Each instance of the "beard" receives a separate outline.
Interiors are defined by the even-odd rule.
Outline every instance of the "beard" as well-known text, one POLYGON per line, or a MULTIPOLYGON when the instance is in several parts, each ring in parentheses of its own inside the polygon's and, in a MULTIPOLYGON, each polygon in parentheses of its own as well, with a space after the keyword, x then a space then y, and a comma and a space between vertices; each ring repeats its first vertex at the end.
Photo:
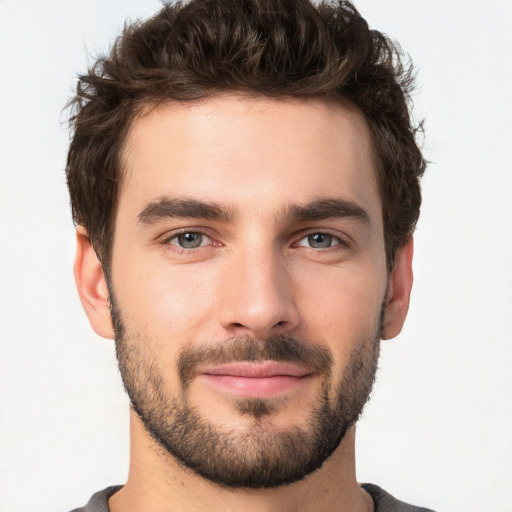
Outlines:
POLYGON ((284 335, 277 335, 259 341, 248 337, 233 337, 215 344, 190 346, 179 355, 176 368, 180 386, 173 396, 164 380, 156 357, 149 354, 147 348, 149 340, 141 334, 128 334, 110 289, 111 314, 116 335, 116 351, 121 375, 133 409, 152 438, 181 465, 212 482, 228 488, 267 488, 289 484, 302 479, 320 467, 338 447, 347 431, 358 419, 370 395, 376 372, 379 353, 382 318, 357 342, 342 375, 334 375, 332 354, 326 348, 284 335), (191 405, 188 393, 198 366, 205 364, 222 364, 232 362, 260 362, 269 360, 303 365, 315 374, 320 383, 313 399, 305 423, 280 428, 272 421, 273 415, 277 415, 282 402, 281 398, 233 398, 233 406, 236 412, 248 420, 247 426, 237 428, 215 425, 191 405))

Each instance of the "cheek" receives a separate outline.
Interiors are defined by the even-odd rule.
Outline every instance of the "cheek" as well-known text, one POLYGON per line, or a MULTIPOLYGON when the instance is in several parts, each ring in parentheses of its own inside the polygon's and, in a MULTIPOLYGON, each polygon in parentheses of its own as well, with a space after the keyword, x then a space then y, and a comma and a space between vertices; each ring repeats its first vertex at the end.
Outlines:
POLYGON ((182 330, 188 327, 193 328, 196 323, 200 321, 204 312, 208 308, 209 296, 208 281, 204 281, 198 273, 187 271, 190 269, 174 269, 170 272, 163 269, 147 277, 145 296, 148 310, 151 310, 151 314, 159 318, 163 324, 167 324, 174 329, 182 330))
POLYGON ((171 345, 173 352, 181 350, 192 340, 196 340, 202 335, 197 331, 202 328, 210 315, 212 293, 207 280, 203 279, 199 273, 190 268, 180 267, 170 268, 164 263, 152 262, 151 266, 145 262, 132 260, 128 265, 118 264, 113 279, 117 302, 123 317, 123 321, 128 332, 139 333, 156 349, 168 352, 171 345))
POLYGON ((302 294, 302 317, 307 327, 307 335, 312 340, 324 343, 333 351, 333 355, 340 365, 344 366, 356 346, 375 336, 379 326, 382 303, 385 294, 386 280, 372 272, 365 273, 348 268, 341 269, 331 269, 330 275, 319 281, 315 275, 310 273, 307 279, 303 279, 302 294))

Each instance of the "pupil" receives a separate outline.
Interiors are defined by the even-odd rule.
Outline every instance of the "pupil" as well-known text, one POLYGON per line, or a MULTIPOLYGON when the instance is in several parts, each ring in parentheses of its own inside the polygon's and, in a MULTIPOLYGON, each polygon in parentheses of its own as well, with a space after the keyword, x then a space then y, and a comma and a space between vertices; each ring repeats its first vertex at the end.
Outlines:
POLYGON ((202 241, 202 235, 199 233, 184 233, 179 236, 178 240, 180 246, 184 248, 194 248, 199 247, 202 241))
POLYGON ((323 234, 312 234, 314 235, 309 235, 309 242, 311 247, 318 248, 327 248, 331 246, 332 240, 332 236, 323 234))

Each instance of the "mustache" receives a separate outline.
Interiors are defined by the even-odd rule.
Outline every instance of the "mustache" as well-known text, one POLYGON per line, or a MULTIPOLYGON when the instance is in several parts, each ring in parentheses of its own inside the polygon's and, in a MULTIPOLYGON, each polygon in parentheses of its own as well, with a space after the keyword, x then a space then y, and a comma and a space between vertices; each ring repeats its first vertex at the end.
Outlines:
POLYGON ((298 364, 305 367, 315 373, 330 374, 333 362, 332 354, 327 348, 311 344, 287 335, 278 334, 262 340, 255 340, 249 337, 234 337, 218 342, 213 346, 202 345, 186 348, 178 358, 178 374, 182 385, 185 390, 197 374, 197 368, 202 365, 217 365, 235 362, 255 362, 272 361, 298 364))

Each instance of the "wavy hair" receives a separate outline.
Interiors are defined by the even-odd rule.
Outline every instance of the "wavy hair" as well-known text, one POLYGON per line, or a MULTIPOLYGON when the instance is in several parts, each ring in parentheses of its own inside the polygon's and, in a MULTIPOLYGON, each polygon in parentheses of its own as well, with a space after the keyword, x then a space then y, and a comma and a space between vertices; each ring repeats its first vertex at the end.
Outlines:
POLYGON ((395 251, 405 244, 415 228, 421 203, 419 180, 425 169, 425 162, 416 142, 418 127, 412 126, 409 108, 413 80, 412 67, 398 45, 383 34, 371 29, 352 4, 344 0, 314 4, 307 0, 194 0, 166 5, 150 19, 126 25, 107 55, 101 56, 78 81, 76 94, 69 104, 71 111, 70 125, 72 138, 67 159, 66 171, 74 223, 84 225, 106 272, 110 265, 116 207, 122 175, 122 150, 131 122, 146 106, 168 100, 191 101, 221 93, 234 92, 276 98, 319 98, 349 100, 363 113, 369 126, 377 162, 377 177, 381 198, 388 269, 392 269, 395 251))

